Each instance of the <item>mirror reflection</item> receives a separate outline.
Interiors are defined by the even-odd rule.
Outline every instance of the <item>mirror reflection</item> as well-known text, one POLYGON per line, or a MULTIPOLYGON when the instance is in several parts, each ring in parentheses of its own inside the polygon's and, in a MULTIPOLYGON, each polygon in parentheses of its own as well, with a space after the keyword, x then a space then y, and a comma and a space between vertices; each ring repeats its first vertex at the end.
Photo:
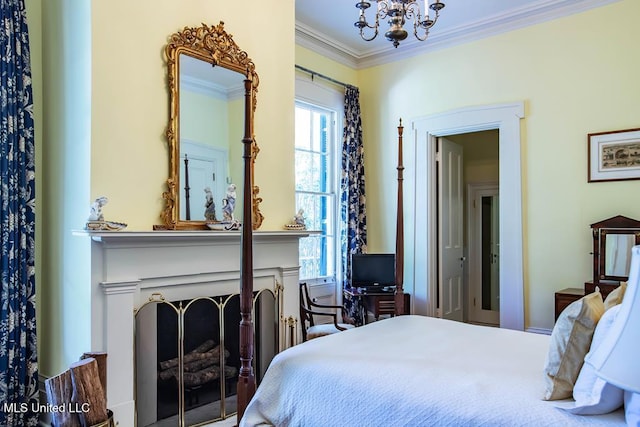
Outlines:
MULTIPOLYGON (((229 189, 235 187, 236 194, 242 194, 242 146, 241 142, 244 123, 244 75, 240 73, 218 66, 181 52, 179 56, 179 106, 180 110, 179 123, 179 198, 179 219, 185 221, 218 221, 227 220, 231 210, 227 193, 229 189)), ((242 209, 239 198, 233 209, 235 218, 242 209)))
POLYGON ((628 276, 629 274, 631 255, 631 249, 635 242, 635 236, 632 234, 606 234, 605 239, 605 276, 628 276))

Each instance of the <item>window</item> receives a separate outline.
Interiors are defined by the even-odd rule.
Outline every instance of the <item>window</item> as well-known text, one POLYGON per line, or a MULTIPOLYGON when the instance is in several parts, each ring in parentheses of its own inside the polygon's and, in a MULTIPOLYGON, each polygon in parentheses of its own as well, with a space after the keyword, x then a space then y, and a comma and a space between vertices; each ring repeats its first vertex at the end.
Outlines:
POLYGON ((296 210, 303 209, 307 222, 307 228, 311 230, 319 230, 321 234, 315 234, 300 240, 300 279, 309 281, 315 279, 326 279, 335 280, 336 275, 337 247, 337 188, 337 156, 338 138, 336 121, 338 116, 337 111, 300 101, 295 104, 295 174, 296 210))

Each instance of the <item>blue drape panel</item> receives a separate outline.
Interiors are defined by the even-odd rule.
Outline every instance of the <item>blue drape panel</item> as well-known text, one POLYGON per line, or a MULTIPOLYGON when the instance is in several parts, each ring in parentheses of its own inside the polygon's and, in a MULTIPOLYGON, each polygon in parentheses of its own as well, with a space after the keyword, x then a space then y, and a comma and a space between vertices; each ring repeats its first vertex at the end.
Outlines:
POLYGON ((35 269, 34 265, 35 247, 35 157, 33 107, 29 46, 24 0, 0 0, 0 16, 2 23, 0 34, 0 110, 0 234, 1 244, 0 261, 1 265, 0 318, 0 403, 9 405, 0 408, 0 426, 37 426, 38 381, 36 344, 35 299, 35 269))
MULTIPOLYGON (((364 155, 359 97, 359 89, 352 86, 347 86, 345 92, 345 125, 343 135, 343 144, 341 170, 341 222, 343 226, 341 235, 342 257, 343 286, 348 286, 350 282, 351 262, 351 254, 366 252, 367 239, 364 161, 364 155)), ((359 301, 350 299, 345 295, 344 303, 345 309, 356 325, 362 324, 362 319, 359 301)))

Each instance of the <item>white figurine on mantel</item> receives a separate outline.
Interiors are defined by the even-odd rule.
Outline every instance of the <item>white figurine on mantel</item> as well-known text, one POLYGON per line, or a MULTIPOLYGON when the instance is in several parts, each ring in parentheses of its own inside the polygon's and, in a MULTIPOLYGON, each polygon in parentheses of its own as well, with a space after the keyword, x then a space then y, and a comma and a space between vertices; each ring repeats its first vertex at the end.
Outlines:
POLYGON ((306 230, 306 219, 304 215, 304 211, 303 209, 299 209, 297 213, 295 214, 293 218, 293 222, 285 225, 285 229, 292 230, 306 230))
POLYGON ((204 215, 206 221, 217 221, 215 209, 215 203, 213 197, 212 191, 211 191, 210 187, 205 187, 204 191, 205 193, 205 210, 204 215))
POLYGON ((108 198, 104 196, 97 197, 91 205, 90 210, 90 214, 87 221, 104 221, 104 217, 102 209, 108 202, 108 198))
POLYGON ((223 213, 223 219, 226 221, 234 221, 234 212, 236 200, 236 184, 230 184, 227 189, 226 196, 223 200, 223 205, 222 209, 223 213))
POLYGON ((299 209, 297 213, 294 217, 294 223, 301 226, 306 228, 306 219, 304 215, 304 211, 303 209, 299 209))
POLYGON ((86 225, 86 229, 96 231, 102 230, 113 231, 121 230, 126 228, 127 224, 123 223, 104 220, 104 215, 102 211, 103 207, 108 203, 108 198, 105 196, 100 196, 94 200, 90 208, 90 213, 86 225))

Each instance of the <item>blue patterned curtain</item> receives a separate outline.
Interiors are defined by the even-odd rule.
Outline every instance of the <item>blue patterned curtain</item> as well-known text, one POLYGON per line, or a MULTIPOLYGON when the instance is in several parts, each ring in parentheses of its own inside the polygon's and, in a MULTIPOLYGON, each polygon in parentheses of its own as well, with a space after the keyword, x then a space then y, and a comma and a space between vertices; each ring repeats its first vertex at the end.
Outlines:
MULTIPOLYGON (((343 286, 350 285, 351 254, 366 252, 367 241, 365 195, 364 154, 362 135, 362 128, 359 99, 359 88, 347 85, 345 93, 345 125, 343 135, 341 190, 341 221, 343 228, 341 233, 343 286)), ((353 300, 345 296, 344 305, 348 314, 356 325, 362 324, 361 308, 358 300, 353 300)))
POLYGON ((1 272, 0 311, 0 402, 7 405, 0 409, 0 426, 37 426, 38 381, 36 345, 35 300, 35 270, 34 266, 35 246, 34 228, 35 224, 35 159, 33 106, 29 47, 24 0, 0 0, 0 14, 2 21, 0 36, 1 63, 0 68, 0 203, 1 272))

